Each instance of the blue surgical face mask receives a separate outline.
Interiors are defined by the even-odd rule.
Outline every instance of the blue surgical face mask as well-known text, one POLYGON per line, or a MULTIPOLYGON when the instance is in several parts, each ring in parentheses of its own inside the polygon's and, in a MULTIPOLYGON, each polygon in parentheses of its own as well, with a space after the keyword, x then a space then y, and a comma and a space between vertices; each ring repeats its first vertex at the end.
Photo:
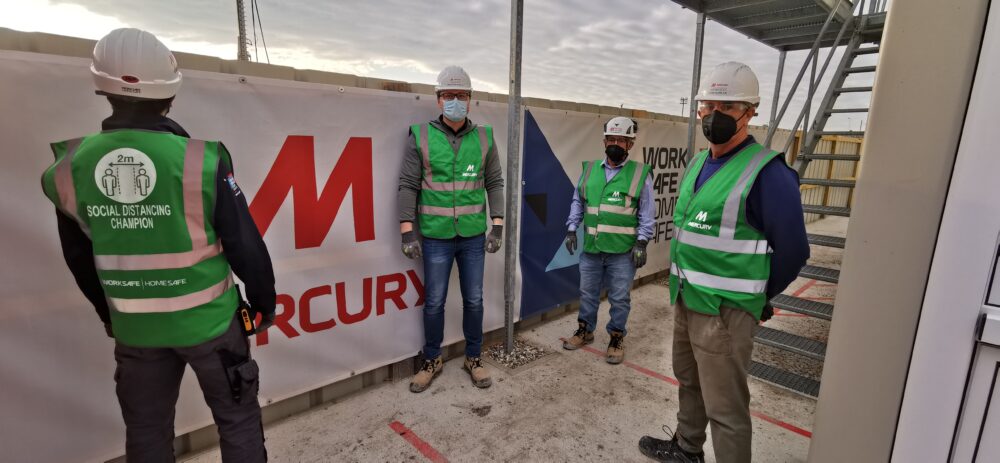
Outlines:
POLYGON ((456 98, 454 99, 444 101, 443 108, 444 116, 454 122, 460 122, 464 120, 468 113, 468 107, 467 102, 460 101, 460 100, 456 98))

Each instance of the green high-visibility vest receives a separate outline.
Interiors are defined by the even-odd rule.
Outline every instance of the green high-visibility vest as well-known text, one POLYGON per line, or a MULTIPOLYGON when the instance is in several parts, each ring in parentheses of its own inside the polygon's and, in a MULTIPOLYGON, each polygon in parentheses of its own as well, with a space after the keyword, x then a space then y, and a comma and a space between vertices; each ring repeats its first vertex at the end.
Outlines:
POLYGON ((457 154, 449 142, 447 135, 438 128, 429 124, 413 124, 410 129, 415 137, 422 160, 422 186, 418 199, 419 226, 423 236, 439 239, 450 239, 456 236, 469 237, 483 234, 487 231, 484 170, 485 158, 492 144, 492 128, 483 124, 462 136, 457 154))
POLYGON ((649 166, 629 159, 611 179, 607 180, 600 161, 583 162, 583 172, 578 189, 580 198, 586 206, 583 223, 585 227, 584 252, 591 253, 605 252, 618 254, 629 252, 635 244, 637 237, 638 218, 637 213, 639 199, 643 185, 650 172, 649 166))
POLYGON ((671 242, 671 267, 670 282, 671 302, 676 303, 678 296, 683 295, 685 305, 694 311, 710 315, 718 315, 720 306, 743 309, 759 319, 766 301, 766 286, 770 275, 771 251, 765 235, 748 224, 745 217, 746 199, 760 170, 780 153, 766 149, 758 144, 753 144, 734 155, 695 192, 694 188, 698 175, 710 153, 707 149, 695 156, 682 180, 674 216, 675 235, 671 242))
POLYGON ((189 139, 168 133, 136 130, 115 130, 52 144, 56 160, 42 175, 44 193, 59 210, 74 220, 92 241, 95 265, 109 305, 113 332, 118 342, 135 347, 180 347, 196 345, 222 335, 232 320, 238 299, 230 268, 212 224, 216 198, 216 176, 220 162, 231 162, 219 143, 189 139))

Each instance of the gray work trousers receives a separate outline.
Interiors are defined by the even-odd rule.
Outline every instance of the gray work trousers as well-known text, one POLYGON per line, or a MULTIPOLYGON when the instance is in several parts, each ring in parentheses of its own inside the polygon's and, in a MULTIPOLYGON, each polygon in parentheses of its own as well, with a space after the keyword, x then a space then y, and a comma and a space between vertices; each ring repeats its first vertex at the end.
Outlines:
POLYGON ((679 297, 674 309, 673 358, 674 373, 679 381, 679 404, 677 432, 679 446, 689 452, 700 452, 706 440, 706 425, 711 425, 716 460, 721 463, 747 463, 751 461, 751 446, 752 428, 750 412, 750 394, 747 381, 753 346, 753 335, 758 323, 751 314, 741 309, 721 307, 719 316, 704 315, 689 309, 679 297))
MULTIPOLYGON (((195 373, 207 404, 210 408, 219 433, 222 461, 227 462, 265 462, 267 458, 263 433, 260 408, 257 400, 258 378, 252 372, 244 375, 253 377, 243 379, 240 401, 236 401, 225 366, 250 359, 249 341, 234 317, 228 330, 218 337, 196 346, 180 348, 153 348, 133 347, 116 343, 115 356, 117 367, 115 372, 116 390, 126 427, 126 458, 128 462, 158 463, 175 461, 173 448, 175 407, 186 365, 190 365, 195 373)), ((256 364, 250 370, 256 372, 256 364)))

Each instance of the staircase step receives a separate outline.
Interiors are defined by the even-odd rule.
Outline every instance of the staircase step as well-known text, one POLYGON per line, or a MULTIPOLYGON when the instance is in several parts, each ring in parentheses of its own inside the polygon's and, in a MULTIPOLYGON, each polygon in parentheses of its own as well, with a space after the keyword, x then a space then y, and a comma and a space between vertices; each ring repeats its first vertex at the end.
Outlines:
POLYGON ((816 234, 808 233, 807 237, 810 244, 822 246, 839 248, 843 249, 846 244, 846 238, 840 237, 816 234))
POLYGON ((803 213, 811 213, 825 215, 845 216, 846 217, 850 216, 851 209, 846 207, 820 206, 822 205, 803 204, 803 213))
POLYGON ((756 342, 818 360, 823 360, 827 344, 786 332, 762 326, 758 326, 754 338, 756 342))
POLYGON ((814 135, 825 136, 840 136, 859 137, 863 137, 865 133, 864 131, 816 131, 814 135))
POLYGON ((871 92, 873 87, 869 86, 864 87, 841 87, 834 90, 835 93, 850 93, 871 92))
POLYGON ((873 66, 859 66, 847 68, 843 71, 848 74, 857 73, 862 73, 875 72, 877 66, 871 65, 873 66))
POLYGON ((834 187, 852 188, 856 185, 854 180, 838 179, 828 179, 806 178, 800 178, 800 184, 806 184, 823 186, 834 187))
POLYGON ((749 375, 754 377, 762 381, 783 389, 812 398, 818 398, 820 386, 820 382, 765 364, 754 361, 752 361, 748 371, 749 375))
POLYGON ((832 320, 834 305, 820 302, 783 294, 780 294, 772 298, 770 302, 775 308, 826 320, 832 320))
POLYGON ((853 51, 853 55, 860 55, 878 53, 880 50, 880 45, 875 46, 862 48, 858 48, 853 51))
POLYGON ((839 108, 827 110, 825 114, 846 113, 867 113, 870 109, 866 107, 864 108, 839 108))
POLYGON ((799 276, 806 278, 833 283, 838 283, 840 271, 835 269, 828 268, 810 265, 806 265, 799 271, 799 276))
POLYGON ((807 155, 803 154, 798 157, 813 160, 822 160, 845 161, 860 161, 860 155, 831 154, 827 153, 815 153, 807 155))

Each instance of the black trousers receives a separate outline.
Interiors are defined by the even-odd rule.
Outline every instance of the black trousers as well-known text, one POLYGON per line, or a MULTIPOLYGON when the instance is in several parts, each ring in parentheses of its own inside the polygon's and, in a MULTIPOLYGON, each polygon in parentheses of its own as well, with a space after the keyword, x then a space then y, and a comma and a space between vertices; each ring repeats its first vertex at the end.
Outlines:
POLYGON ((175 407, 186 365, 190 365, 195 373, 207 404, 210 408, 219 432, 222 458, 224 462, 265 462, 267 458, 263 433, 260 408, 257 400, 258 382, 255 363, 251 368, 243 368, 242 391, 237 402, 226 367, 250 361, 249 341, 234 317, 229 329, 218 337, 196 346, 180 348, 145 348, 126 346, 116 342, 115 355, 117 366, 115 374, 116 390, 126 427, 126 458, 128 462, 175 462, 173 448, 175 407))

